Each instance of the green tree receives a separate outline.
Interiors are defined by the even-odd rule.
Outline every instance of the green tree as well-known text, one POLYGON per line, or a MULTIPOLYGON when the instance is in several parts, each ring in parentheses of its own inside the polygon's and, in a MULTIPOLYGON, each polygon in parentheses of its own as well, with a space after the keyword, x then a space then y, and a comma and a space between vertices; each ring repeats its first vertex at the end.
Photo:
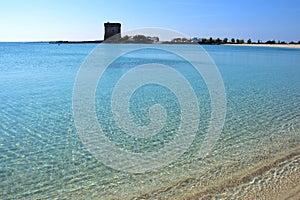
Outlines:
POLYGON ((276 44, 275 40, 269 40, 265 43, 268 44, 276 44))
POLYGON ((231 43, 235 43, 235 39, 233 37, 231 40, 231 43))
POLYGON ((133 35, 133 40, 136 42, 146 42, 147 41, 147 37, 144 35, 135 35, 134 37, 133 35))
POLYGON ((251 44, 252 43, 251 39, 248 39, 247 42, 247 44, 251 44))
POLYGON ((126 35, 120 39, 120 42, 128 42, 129 38, 129 37, 130 36, 126 35))
POLYGON ((171 40, 171 42, 176 43, 181 42, 181 38, 175 38, 171 40))
POLYGON ((186 38, 182 38, 181 41, 185 43, 186 42, 188 42, 188 39, 186 38))
POLYGON ((224 42, 225 44, 228 42, 228 38, 224 38, 223 40, 223 44, 224 42))

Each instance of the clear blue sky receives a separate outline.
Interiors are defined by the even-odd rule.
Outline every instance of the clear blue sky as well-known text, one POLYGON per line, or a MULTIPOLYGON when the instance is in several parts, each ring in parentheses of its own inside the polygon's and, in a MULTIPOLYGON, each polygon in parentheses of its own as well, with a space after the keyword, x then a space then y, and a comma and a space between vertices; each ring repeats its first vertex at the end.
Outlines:
POLYGON ((122 23, 122 31, 145 27, 157 27, 173 29, 193 37, 230 37, 245 39, 251 38, 254 40, 260 39, 265 40, 273 39, 291 41, 300 41, 300 0, 0 0, 0 41, 38 41, 61 40, 86 40, 103 39, 103 23, 107 21, 122 23))

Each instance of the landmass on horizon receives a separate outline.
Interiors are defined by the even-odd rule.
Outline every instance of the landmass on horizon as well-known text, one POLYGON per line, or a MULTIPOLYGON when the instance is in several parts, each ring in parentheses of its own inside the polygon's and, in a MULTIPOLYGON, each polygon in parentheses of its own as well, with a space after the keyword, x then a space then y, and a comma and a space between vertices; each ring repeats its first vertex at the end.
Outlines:
POLYGON ((115 23, 106 22, 104 25, 104 40, 80 41, 51 41, 48 43, 55 44, 73 44, 80 43, 78 44, 87 43, 132 43, 155 44, 194 44, 217 45, 228 45, 251 46, 277 47, 300 48, 300 39, 298 42, 290 41, 291 42, 271 40, 266 41, 258 40, 255 42, 249 38, 245 43, 245 39, 239 39, 231 38, 230 40, 226 37, 222 39, 218 38, 211 38, 213 37, 207 38, 196 37, 190 38, 174 38, 169 41, 160 41, 159 36, 146 36, 141 34, 130 36, 132 35, 126 35, 122 37, 121 34, 121 23, 115 23))

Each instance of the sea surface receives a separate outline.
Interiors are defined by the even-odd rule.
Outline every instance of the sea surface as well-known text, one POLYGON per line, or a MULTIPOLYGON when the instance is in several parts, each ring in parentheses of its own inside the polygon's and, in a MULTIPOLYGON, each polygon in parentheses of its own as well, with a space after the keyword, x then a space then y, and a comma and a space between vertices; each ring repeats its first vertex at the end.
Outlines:
MULTIPOLYGON (((95 109, 99 122, 111 142, 115 143, 117 147, 136 153, 157 151, 174 138, 182 119, 178 98, 167 88, 154 84, 143 87, 133 93, 129 108, 134 122, 140 125, 149 124, 150 119, 148 111, 152 104, 159 104, 166 109, 167 121, 164 128, 156 135, 148 139, 137 139, 124 133, 118 127, 110 110, 110 99, 115 83, 128 71, 138 65, 149 63, 159 63, 171 66, 189 80, 199 102, 199 128, 193 142, 182 155, 168 164, 152 171, 141 173, 133 173, 114 169, 105 165, 88 150, 77 133, 73 113, 72 100, 75 81, 80 67, 96 45, 92 44, 5 43, 0 43, 0 199, 61 199, 65 198, 82 199, 116 199, 151 198, 155 199, 182 198, 191 195, 202 197, 221 199, 231 198, 240 199, 247 193, 267 188, 268 184, 275 183, 290 174, 299 173, 300 159, 299 153, 300 135, 300 49, 256 47, 223 46, 217 45, 203 46, 217 67, 223 80, 226 94, 226 116, 224 126, 214 147, 205 157, 200 157, 197 153, 202 144, 208 129, 210 117, 212 112, 210 94, 204 80, 185 62, 178 61, 173 55, 165 54, 156 48, 161 45, 145 45, 143 50, 126 55, 112 63, 99 81, 95 97, 95 109)), ((197 57, 197 45, 171 45, 172 47, 187 51, 197 57)), ((112 51, 130 44, 114 45, 112 51)))

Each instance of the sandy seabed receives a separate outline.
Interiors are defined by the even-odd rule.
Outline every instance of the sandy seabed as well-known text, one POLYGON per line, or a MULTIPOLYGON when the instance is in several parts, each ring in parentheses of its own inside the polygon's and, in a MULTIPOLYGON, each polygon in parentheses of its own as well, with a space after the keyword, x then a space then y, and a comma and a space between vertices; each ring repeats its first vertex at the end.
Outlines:
POLYGON ((189 180, 186 182, 182 182, 176 186, 149 194, 146 194, 133 199, 162 199, 195 200, 197 199, 202 200, 211 200, 216 199, 221 200, 232 199, 251 200, 255 199, 274 200, 300 200, 300 148, 295 148, 291 150, 278 155, 272 159, 266 162, 263 161, 252 167, 238 172, 225 179, 221 179, 214 183, 213 185, 204 187, 196 187, 187 189, 189 186, 189 180), (183 190, 179 189, 183 186, 183 190))
POLYGON ((273 160, 267 163, 262 163, 247 172, 243 172, 232 177, 233 179, 232 184, 227 183, 231 180, 226 180, 213 188, 205 191, 197 192, 193 194, 181 196, 179 199, 214 199, 214 197, 220 197, 217 199, 244 199, 249 200, 253 199, 288 200, 300 200, 300 148, 297 148, 287 154, 283 154, 277 157, 273 160), (226 184, 226 188, 222 187, 226 184))

